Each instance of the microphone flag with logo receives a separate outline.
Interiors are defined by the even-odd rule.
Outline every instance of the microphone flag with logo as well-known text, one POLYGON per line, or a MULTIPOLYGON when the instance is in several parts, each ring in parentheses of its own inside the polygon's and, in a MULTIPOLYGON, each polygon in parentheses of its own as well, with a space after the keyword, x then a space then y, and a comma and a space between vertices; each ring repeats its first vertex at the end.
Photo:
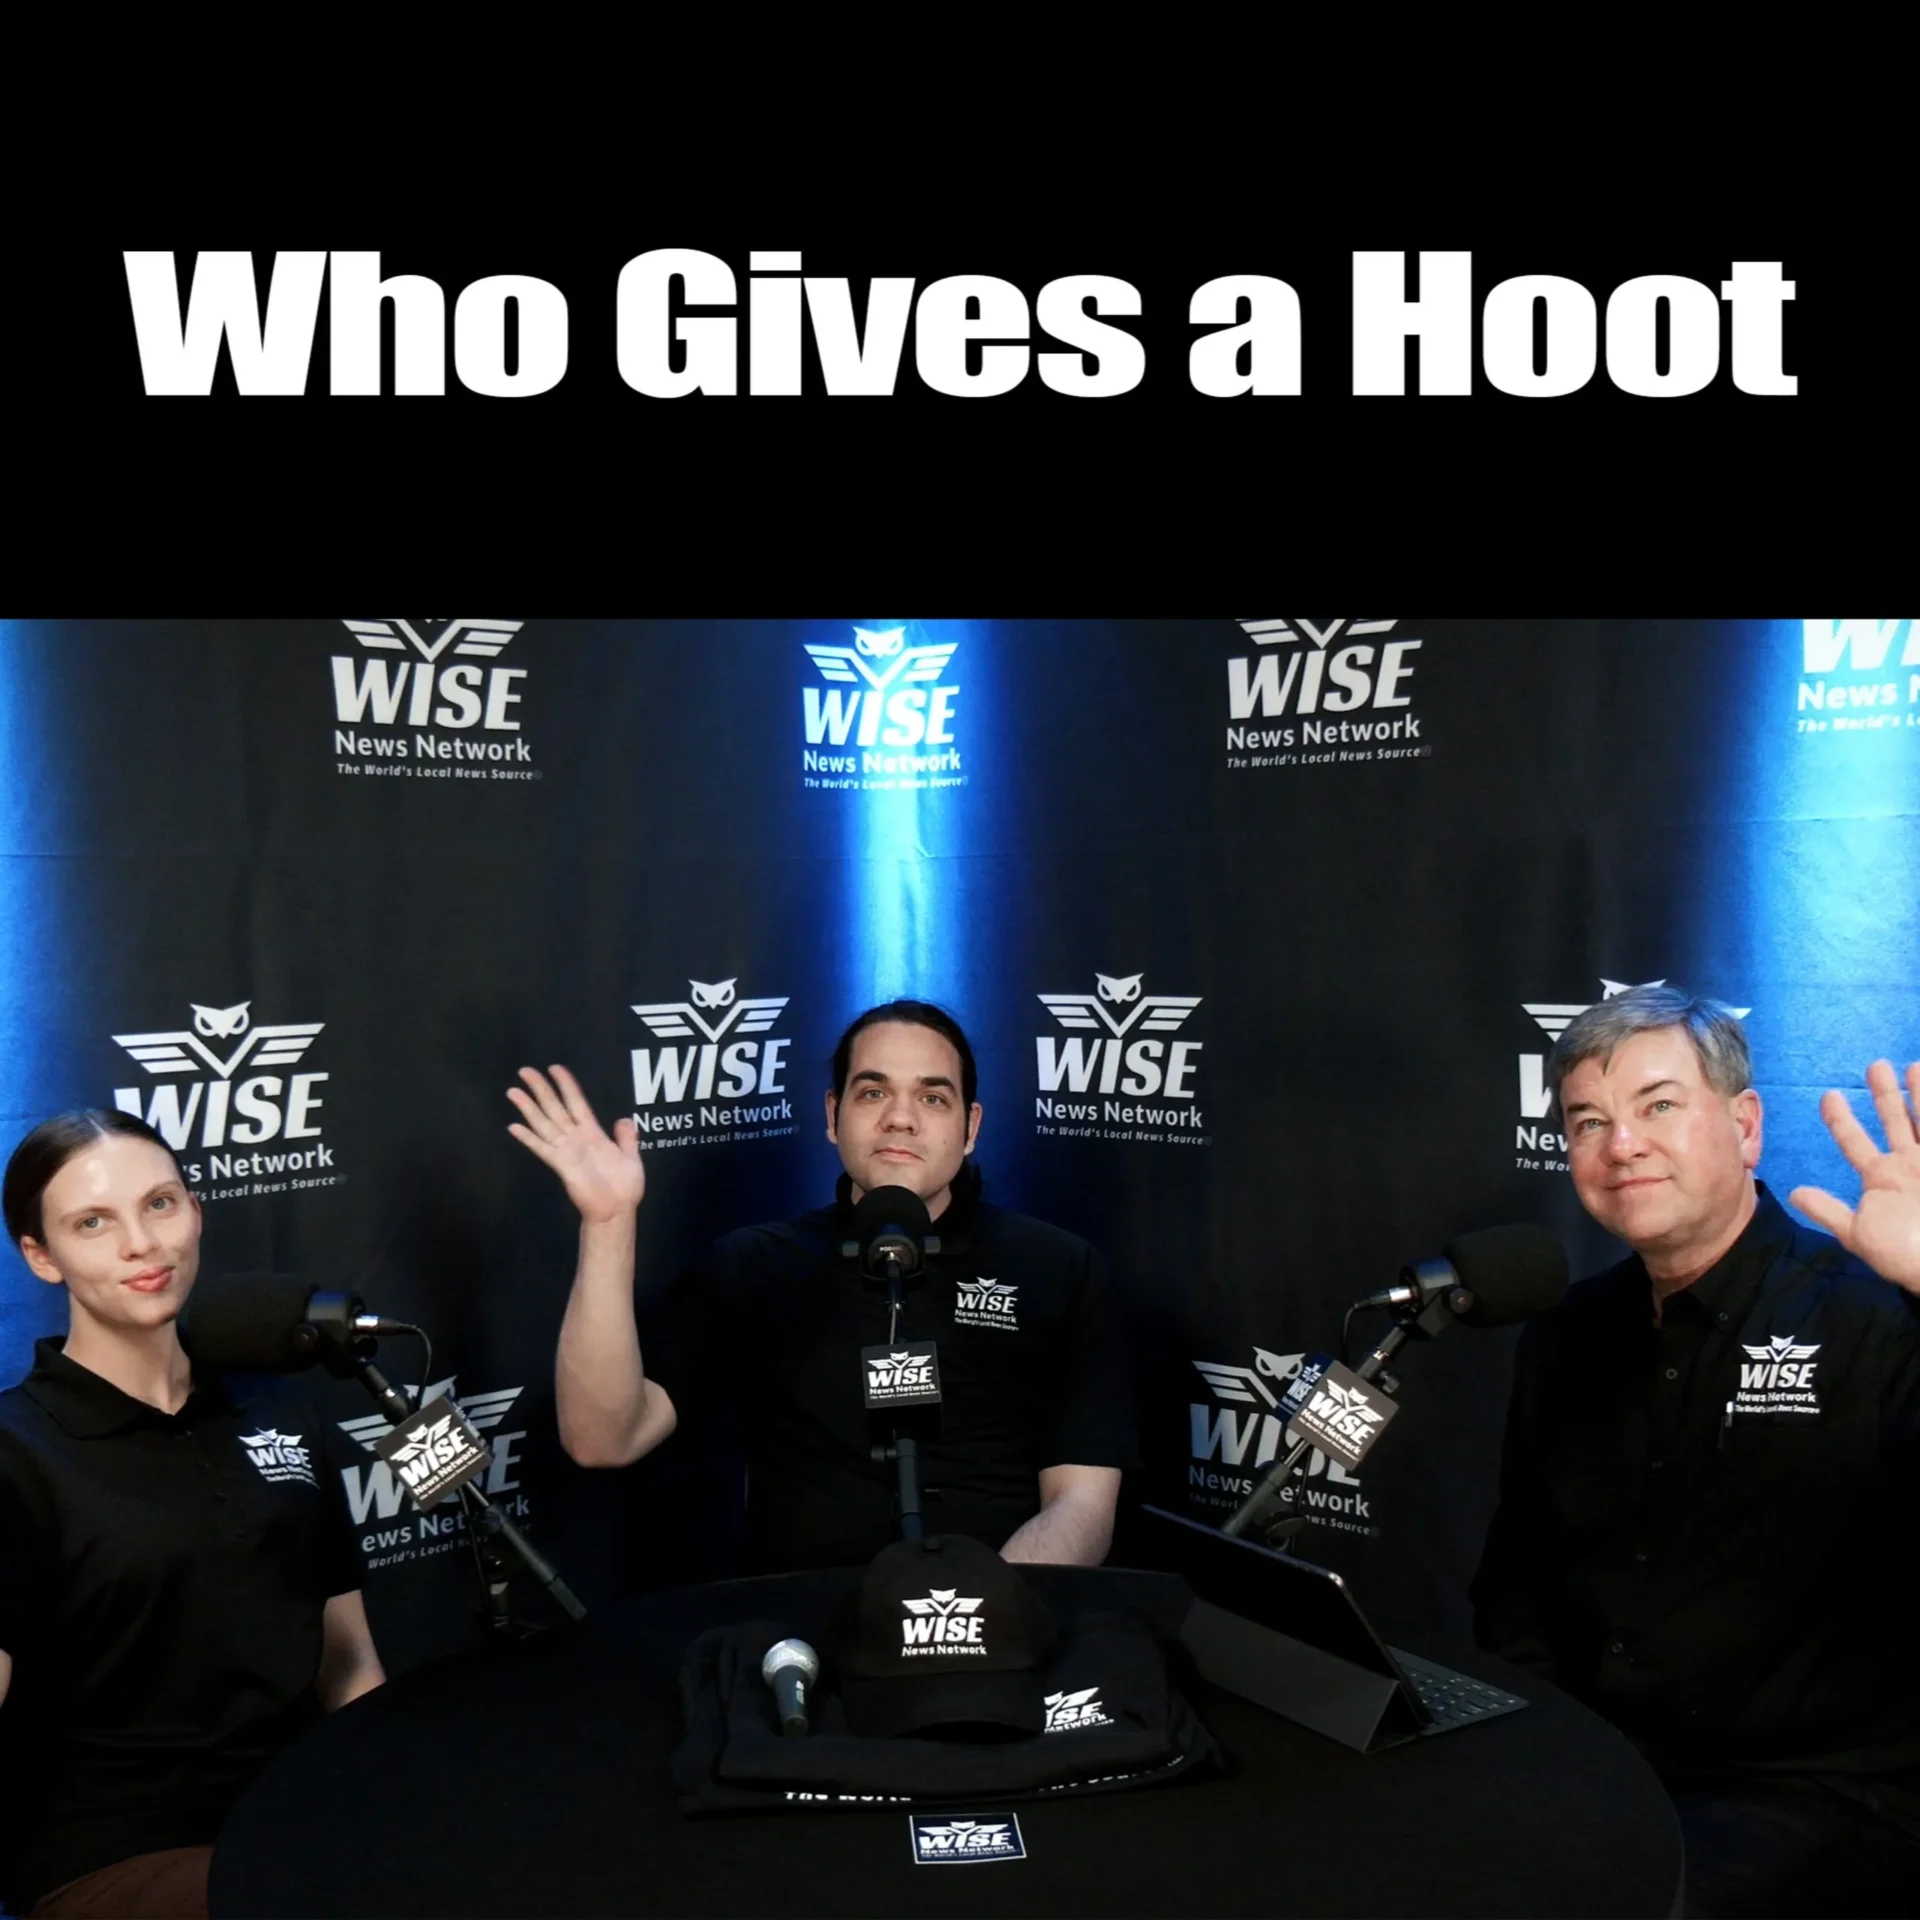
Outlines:
POLYGON ((865 1404, 870 1413, 905 1408, 938 1408, 942 1400, 936 1343, 930 1341, 909 1341, 894 1345, 883 1343, 860 1349, 864 1369, 865 1404))
POLYGON ((1280 1402, 1279 1411, 1289 1445, 1308 1442, 1349 1470, 1356 1468, 1400 1408, 1381 1387, 1366 1382, 1356 1372, 1322 1353, 1308 1357, 1280 1402))
POLYGON ((424 1509, 435 1504, 478 1476, 488 1466, 489 1447, 456 1404, 443 1395, 399 1422, 377 1444, 373 1451, 389 1462, 416 1505, 424 1509))

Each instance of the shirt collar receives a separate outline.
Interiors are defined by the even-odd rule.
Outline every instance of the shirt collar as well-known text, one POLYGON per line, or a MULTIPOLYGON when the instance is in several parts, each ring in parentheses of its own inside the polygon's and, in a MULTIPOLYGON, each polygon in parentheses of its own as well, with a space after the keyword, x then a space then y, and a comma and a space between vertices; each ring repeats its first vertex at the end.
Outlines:
POLYGON ((64 1336, 53 1335, 35 1341, 33 1369, 21 1384, 63 1428, 79 1439, 100 1437, 143 1422, 174 1423, 213 1407, 231 1404, 217 1376, 211 1379, 196 1373, 190 1395, 178 1414, 171 1415, 129 1394, 64 1353, 64 1336))
POLYGON ((1792 1239, 1794 1225, 1763 1183, 1756 1181, 1756 1209, 1744 1230, 1719 1261, 1688 1286, 1667 1297, 1663 1312, 1670 1315, 1676 1310, 1708 1320, 1743 1321, 1771 1265, 1792 1239))

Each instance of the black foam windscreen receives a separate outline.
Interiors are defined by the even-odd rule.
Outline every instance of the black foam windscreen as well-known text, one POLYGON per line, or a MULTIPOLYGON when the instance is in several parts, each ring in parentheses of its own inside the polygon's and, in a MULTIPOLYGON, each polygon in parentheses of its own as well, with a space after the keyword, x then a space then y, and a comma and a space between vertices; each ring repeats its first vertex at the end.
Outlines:
POLYGON ((241 1273, 203 1276, 197 1282, 180 1317, 179 1330, 183 1346, 196 1364, 213 1369, 238 1372, 293 1372, 314 1364, 317 1341, 304 1320, 313 1285, 294 1276, 271 1273, 241 1273))
POLYGON ((1473 1305, 1459 1317, 1467 1324, 1482 1327, 1510 1324, 1553 1308, 1564 1295, 1570 1278, 1566 1253, 1556 1236, 1537 1225, 1517 1224, 1492 1227, 1459 1235, 1442 1249, 1462 1283, 1474 1296, 1473 1305))
POLYGON ((857 1205, 853 1218, 853 1236, 864 1247, 873 1236, 891 1227, 917 1240, 924 1239, 931 1232, 931 1222, 924 1200, 911 1190, 897 1185, 870 1190, 857 1205))

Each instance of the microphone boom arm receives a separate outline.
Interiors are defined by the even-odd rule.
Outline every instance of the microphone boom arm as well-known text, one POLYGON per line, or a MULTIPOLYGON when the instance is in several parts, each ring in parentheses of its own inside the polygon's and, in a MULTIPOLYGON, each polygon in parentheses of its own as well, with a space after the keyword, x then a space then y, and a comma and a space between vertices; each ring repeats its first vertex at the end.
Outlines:
MULTIPOLYGON (((1246 1533, 1273 1502, 1289 1510, 1268 1516, 1265 1526, 1277 1528, 1291 1521, 1304 1523, 1306 1516, 1293 1511, 1286 1486, 1314 1448, 1310 1439, 1296 1443, 1253 1490, 1222 1526, 1222 1532, 1237 1537, 1246 1533)), ((1436 1294, 1416 1313, 1402 1311, 1355 1371, 1361 1380, 1379 1381, 1389 1363, 1409 1338, 1433 1339, 1457 1321, 1459 1311, 1450 1294, 1436 1294)))
MULTIPOLYGON (((484 1592, 483 1617, 488 1627, 506 1639, 521 1636, 522 1628, 513 1617, 510 1595, 513 1553, 573 1621, 585 1620, 587 1611, 553 1566, 471 1480, 457 1489, 484 1592)), ((349 1357, 347 1370, 360 1379, 390 1423, 397 1425, 409 1419, 415 1411, 360 1347, 372 1343, 367 1335, 359 1334, 343 1349, 349 1357)))

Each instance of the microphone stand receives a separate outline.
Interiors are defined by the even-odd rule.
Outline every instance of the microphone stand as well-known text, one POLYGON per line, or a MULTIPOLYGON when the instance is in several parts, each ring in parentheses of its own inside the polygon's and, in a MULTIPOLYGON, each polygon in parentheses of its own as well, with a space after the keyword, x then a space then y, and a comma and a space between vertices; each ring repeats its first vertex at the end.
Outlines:
MULTIPOLYGON (((924 1522, 917 1439, 896 1421, 891 1425, 889 1443, 874 1450, 881 1459, 896 1462, 901 1534, 902 1541, 917 1541, 923 1537, 924 1522)), ((889 1345, 894 1342, 903 1305, 903 1276, 899 1255, 889 1247, 880 1254, 889 1301, 889 1345)))
MULTIPOLYGON (((1245 1534, 1259 1521, 1268 1545, 1277 1549, 1309 1524, 1311 1516, 1295 1506, 1299 1485, 1292 1478, 1313 1450, 1313 1441, 1303 1440, 1294 1445, 1223 1524, 1221 1531, 1235 1537, 1245 1534), (1279 1510, 1262 1517, 1270 1502, 1279 1510)), ((1397 1395, 1399 1382, 1386 1368, 1408 1339, 1434 1339, 1457 1321, 1454 1296, 1465 1292, 1457 1288, 1429 1299, 1417 1313, 1405 1308, 1396 1310, 1393 1324, 1355 1370, 1359 1379, 1378 1382, 1384 1392, 1397 1395)))
MULTIPOLYGON (((543 1629, 514 1617, 510 1585, 516 1556, 573 1622, 586 1619, 586 1610, 552 1565, 471 1480, 458 1489, 482 1591, 481 1624, 501 1640, 525 1640, 543 1629)), ((363 1336, 344 1346, 345 1367, 363 1383, 390 1424, 399 1425, 416 1412, 378 1369, 366 1350, 373 1343, 363 1336)))

